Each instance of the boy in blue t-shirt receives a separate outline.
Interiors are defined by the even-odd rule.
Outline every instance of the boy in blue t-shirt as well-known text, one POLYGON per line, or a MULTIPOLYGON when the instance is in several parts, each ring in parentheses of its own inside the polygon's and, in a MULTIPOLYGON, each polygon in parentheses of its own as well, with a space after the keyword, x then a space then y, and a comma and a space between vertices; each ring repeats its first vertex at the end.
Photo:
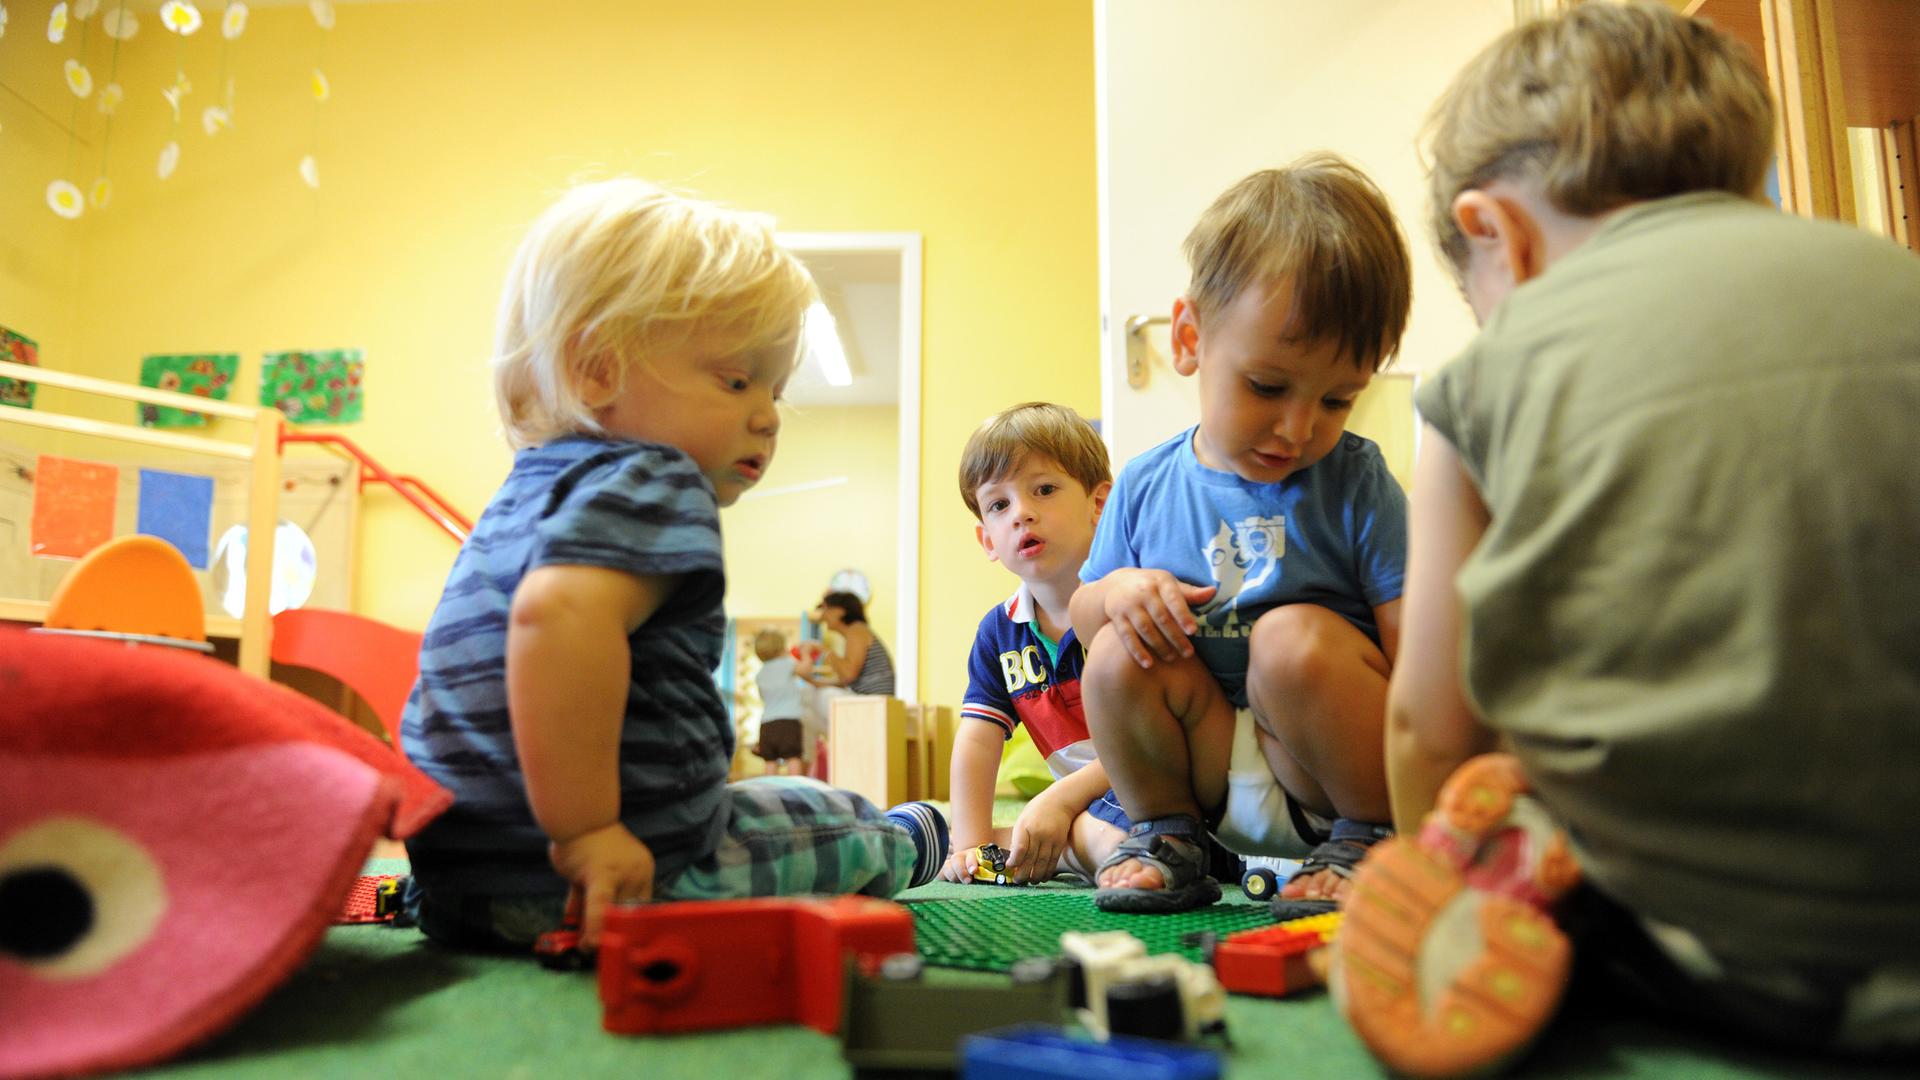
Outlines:
POLYGON ((1090 424, 1066 407, 1038 402, 1014 406, 991 419, 969 438, 960 466, 960 493, 978 520, 976 535, 989 559, 1000 563, 1021 580, 1015 595, 991 609, 980 623, 970 660, 969 681, 951 761, 952 850, 941 876, 955 882, 973 881, 978 846, 989 841, 1009 849, 1008 868, 1017 882, 1050 880, 1061 863, 1086 878, 1123 838, 1128 823, 1097 760, 1081 706, 1079 682, 1084 653, 1068 619, 1068 607, 1112 481, 1107 450, 1090 424), (993 789, 1004 741, 1023 723, 1056 781, 1028 803, 1011 829, 991 827, 993 789))
POLYGON ((1274 904, 1283 918, 1331 909, 1365 848, 1389 831, 1382 745, 1386 684, 1396 650, 1406 546, 1405 497, 1373 443, 1343 430, 1355 399, 1398 348, 1410 304, 1410 266, 1404 242, 1382 194, 1363 174, 1335 156, 1322 154, 1242 179, 1214 202, 1186 241, 1193 282, 1173 308, 1171 335, 1176 371, 1199 379, 1200 424, 1129 462, 1115 487, 1072 602, 1072 624, 1089 649, 1083 680, 1087 718, 1102 762, 1134 825, 1098 872, 1096 903, 1109 910, 1176 910, 1211 902, 1220 892, 1206 873, 1206 832, 1242 853, 1309 858, 1274 904))
POLYGON ((781 392, 797 360, 802 319, 816 292, 806 269, 776 243, 769 223, 625 179, 580 186, 534 223, 507 274, 493 368, 503 427, 518 450, 510 473, 461 549, 424 637, 419 678, 403 715, 401 747, 423 771, 456 794, 454 806, 407 845, 414 872, 406 903, 431 939, 461 947, 523 947, 560 922, 570 894, 582 901, 584 945, 595 946, 608 903, 854 891, 887 896, 938 871, 943 833, 925 809, 896 824, 858 796, 798 777, 727 783, 735 736, 712 675, 722 656, 724 575, 718 512, 758 482, 775 456, 781 392))

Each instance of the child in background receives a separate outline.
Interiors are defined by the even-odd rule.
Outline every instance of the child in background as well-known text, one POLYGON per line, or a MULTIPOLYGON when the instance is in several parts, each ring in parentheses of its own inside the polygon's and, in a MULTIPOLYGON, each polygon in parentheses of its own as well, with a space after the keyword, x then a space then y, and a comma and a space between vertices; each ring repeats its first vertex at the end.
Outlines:
POLYGON ((1012 597, 990 610, 979 624, 969 666, 969 681, 951 762, 953 845, 941 877, 958 882, 973 881, 978 846, 990 841, 1009 850, 1007 866, 1017 882, 1050 880, 1061 863, 1087 878, 1124 835, 1128 823, 1094 754, 1080 702, 1079 680, 1084 654, 1066 613, 1111 484, 1106 448, 1090 425, 1070 409, 1048 403, 1027 403, 999 413, 970 436, 960 463, 960 493, 977 520, 976 537, 990 561, 999 562, 1021 582, 1012 597), (1004 743, 1020 723, 1025 725, 1056 781, 1029 801, 1010 830, 991 827, 994 783, 1004 743))
POLYGON ((1399 838, 1374 850, 1354 883, 1333 969, 1342 1007, 1362 1037, 1394 1071, 1426 1076, 1477 1074, 1520 1051, 1552 1016, 1568 974, 1571 945, 1539 906, 1586 878, 1563 911, 1585 954, 1619 971, 1607 997, 1644 998, 1665 1018, 1679 1017, 1798 1048, 1915 1054, 1920 1038, 1920 863, 1909 855, 1920 804, 1920 580, 1911 572, 1920 516, 1920 261, 1881 237, 1784 214, 1763 201, 1775 130, 1766 81, 1737 41, 1659 5, 1591 4, 1511 30, 1467 66, 1440 100, 1428 127, 1432 229, 1483 329, 1417 396, 1428 433, 1418 465, 1404 645, 1390 690, 1389 781, 1399 838))
POLYGON ((733 504, 771 465, 780 425, 778 398, 797 360, 802 318, 816 291, 803 266, 775 243, 769 222, 623 179, 577 187, 534 223, 507 274, 493 365, 497 403, 515 455, 511 471, 459 553, 424 638, 420 677, 404 712, 402 748, 423 771, 456 794, 454 807, 408 843, 413 872, 407 903, 430 938, 459 947, 524 947, 560 922, 571 890, 583 901, 583 944, 594 946, 608 903, 855 891, 884 897, 938 872, 944 829, 923 811, 897 824, 859 797, 798 777, 726 783, 735 738, 714 679, 725 629, 719 508, 733 504))
POLYGON ((1245 177, 1214 202, 1186 241, 1192 285, 1174 304, 1171 334, 1176 371, 1199 377, 1200 423, 1127 464, 1115 486, 1072 603, 1072 624, 1089 649, 1082 683, 1097 754, 1134 825, 1099 871, 1096 903, 1109 910, 1181 910, 1218 898, 1205 855, 1208 829, 1234 852, 1309 858, 1274 905, 1286 917, 1329 908, 1364 849, 1385 833, 1388 810, 1381 746, 1387 678, 1396 652, 1405 546, 1405 498, 1374 443, 1343 431, 1355 399, 1398 348, 1411 300, 1407 250, 1384 196, 1361 172, 1330 154, 1245 177))
POLYGON ((807 735, 803 721, 803 691, 807 688, 795 672, 795 661, 788 651, 785 636, 777 629, 766 627, 755 633, 754 648, 761 665, 756 675, 756 684, 762 704, 758 736, 752 751, 768 763, 777 775, 793 775, 804 763, 807 735))

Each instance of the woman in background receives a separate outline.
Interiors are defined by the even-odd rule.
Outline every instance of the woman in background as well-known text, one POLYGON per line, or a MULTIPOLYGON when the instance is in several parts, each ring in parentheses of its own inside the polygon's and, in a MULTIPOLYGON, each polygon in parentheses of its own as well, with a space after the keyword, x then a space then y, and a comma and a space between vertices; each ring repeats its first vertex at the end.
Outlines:
MULTIPOLYGON (((855 595, 845 592, 828 592, 812 613, 813 619, 843 637, 845 650, 839 655, 824 651, 820 658, 826 670, 800 671, 801 678, 815 687, 823 689, 844 688, 845 693, 891 696, 895 689, 895 673, 887 650, 874 634, 866 621, 863 602, 855 595)), ((832 694, 817 695, 824 715, 832 694)))

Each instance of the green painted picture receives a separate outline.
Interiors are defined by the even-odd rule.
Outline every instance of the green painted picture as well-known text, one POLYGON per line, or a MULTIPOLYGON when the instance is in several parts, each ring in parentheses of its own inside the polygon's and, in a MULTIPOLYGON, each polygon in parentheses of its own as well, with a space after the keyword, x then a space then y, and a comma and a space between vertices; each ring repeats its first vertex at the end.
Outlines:
POLYGON ((263 359, 260 404, 278 408, 290 424, 343 424, 361 421, 364 397, 364 351, 356 349, 267 353, 263 359))
MULTIPOLYGON (((218 400, 228 399, 237 370, 239 357, 235 354, 167 354, 146 356, 142 359, 139 380, 139 385, 218 400)), ((203 413, 140 402, 138 406, 139 420, 143 426, 164 428, 205 426, 210 419, 203 413)))
MULTIPOLYGON (((37 345, 35 341, 4 327, 0 327, 0 359, 27 365, 37 366, 37 345)), ((35 384, 0 376, 0 404, 32 409, 34 400, 35 384)))

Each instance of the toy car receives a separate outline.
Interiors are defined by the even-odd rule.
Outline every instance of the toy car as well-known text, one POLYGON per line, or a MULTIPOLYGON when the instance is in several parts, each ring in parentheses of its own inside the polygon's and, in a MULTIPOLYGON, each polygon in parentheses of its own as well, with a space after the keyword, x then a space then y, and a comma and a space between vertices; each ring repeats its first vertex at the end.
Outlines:
POLYGON ((1245 896, 1255 901, 1269 901, 1279 888, 1277 876, 1272 869, 1265 867, 1251 867, 1243 873, 1240 884, 1245 896))
POLYGON ((1277 892, 1280 886, 1297 871, 1299 863, 1293 860, 1266 856, 1247 856, 1244 861, 1244 870, 1239 881, 1244 894, 1250 899, 1262 903, 1269 901, 1277 892))
POLYGON ((581 934, 577 925, 569 924, 559 929, 542 933, 536 940, 534 952, 540 965, 550 970, 563 971, 582 971, 594 965, 595 955, 581 947, 581 934))
POLYGON ((999 885, 1013 884, 1006 872, 1006 864, 1009 852, 990 842, 980 845, 976 848, 977 864, 972 876, 974 880, 999 885))

